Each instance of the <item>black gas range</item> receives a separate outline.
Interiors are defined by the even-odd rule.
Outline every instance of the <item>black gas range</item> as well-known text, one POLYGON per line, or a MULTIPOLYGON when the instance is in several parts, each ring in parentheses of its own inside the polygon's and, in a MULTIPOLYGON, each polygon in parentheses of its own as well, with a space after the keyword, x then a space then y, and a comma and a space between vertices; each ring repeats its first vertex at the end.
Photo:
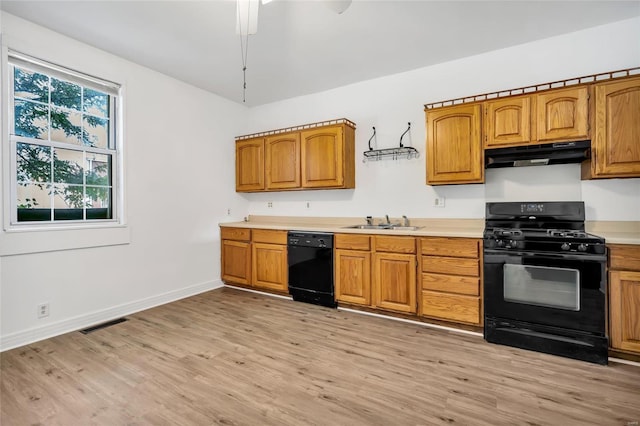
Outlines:
POLYGON ((604 239, 585 232, 584 202, 509 202, 505 203, 487 203, 484 237, 484 271, 485 339, 489 341, 603 364, 607 363, 608 340, 606 330, 606 248, 604 239))

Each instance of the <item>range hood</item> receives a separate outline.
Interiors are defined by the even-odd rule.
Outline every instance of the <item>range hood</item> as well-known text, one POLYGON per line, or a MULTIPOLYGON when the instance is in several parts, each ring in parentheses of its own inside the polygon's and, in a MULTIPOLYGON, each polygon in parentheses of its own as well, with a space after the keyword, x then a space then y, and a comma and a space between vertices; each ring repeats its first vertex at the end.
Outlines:
POLYGON ((591 141, 585 141, 554 143, 516 147, 488 149, 485 150, 485 168, 517 167, 522 166, 532 166, 573 163, 579 163, 591 157, 590 156, 591 141))

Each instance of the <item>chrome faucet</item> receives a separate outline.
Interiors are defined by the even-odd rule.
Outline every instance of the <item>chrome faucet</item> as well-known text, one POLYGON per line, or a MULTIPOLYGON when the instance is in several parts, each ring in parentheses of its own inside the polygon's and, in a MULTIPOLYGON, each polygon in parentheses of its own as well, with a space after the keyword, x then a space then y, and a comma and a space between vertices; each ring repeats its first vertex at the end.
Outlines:
POLYGON ((386 223, 387 225, 391 225, 391 223, 388 215, 385 215, 386 219, 386 223))
POLYGON ((406 215, 404 215, 402 216, 403 220, 403 226, 405 227, 409 227, 410 225, 409 219, 408 219, 406 215))
POLYGON ((367 225, 373 225, 373 220, 372 216, 366 216, 366 221, 367 225))

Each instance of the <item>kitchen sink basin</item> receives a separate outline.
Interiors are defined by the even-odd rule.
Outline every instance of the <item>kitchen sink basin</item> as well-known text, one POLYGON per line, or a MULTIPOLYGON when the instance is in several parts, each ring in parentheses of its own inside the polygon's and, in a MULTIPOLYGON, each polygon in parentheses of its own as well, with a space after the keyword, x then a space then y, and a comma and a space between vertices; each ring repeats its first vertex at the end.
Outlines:
POLYGON ((385 224, 373 225, 364 224, 362 225, 354 225, 343 227, 346 229, 393 229, 393 227, 394 226, 385 224))
POLYGON ((409 231, 414 231, 422 228, 422 226, 394 226, 390 229, 396 230, 409 231))
POLYGON ((403 226, 396 224, 388 225, 390 224, 380 224, 376 225, 362 224, 360 225, 353 225, 344 227, 344 229, 359 229, 382 230, 389 230, 410 231, 414 231, 423 227, 419 226, 403 226))

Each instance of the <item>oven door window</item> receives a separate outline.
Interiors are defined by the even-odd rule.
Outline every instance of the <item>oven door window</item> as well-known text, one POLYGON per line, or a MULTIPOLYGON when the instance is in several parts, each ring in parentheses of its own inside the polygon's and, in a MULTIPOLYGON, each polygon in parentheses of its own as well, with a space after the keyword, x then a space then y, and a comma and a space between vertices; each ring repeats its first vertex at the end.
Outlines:
POLYGON ((504 301, 576 311, 580 311, 580 271, 576 269, 571 269, 528 265, 504 264, 504 301))

